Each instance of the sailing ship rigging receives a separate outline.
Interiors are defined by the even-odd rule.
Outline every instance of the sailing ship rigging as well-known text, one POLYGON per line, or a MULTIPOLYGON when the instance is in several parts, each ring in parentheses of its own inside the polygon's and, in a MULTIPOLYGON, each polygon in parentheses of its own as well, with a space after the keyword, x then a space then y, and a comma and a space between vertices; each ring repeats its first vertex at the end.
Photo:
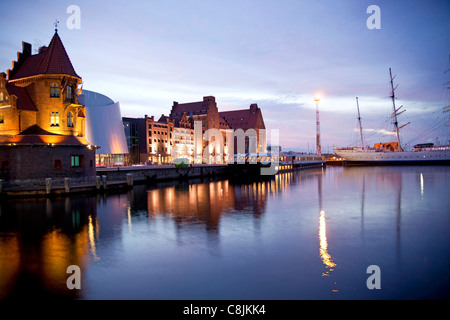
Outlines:
MULTIPOLYGON (((402 105, 397 108, 395 101, 396 100, 395 91, 398 85, 394 85, 394 78, 390 67, 389 69, 391 92, 390 97, 392 101, 393 110, 391 117, 393 121, 396 138, 396 142, 377 143, 372 148, 364 146, 363 132, 362 128, 358 97, 356 99, 359 127, 360 131, 361 147, 341 148, 334 147, 334 152, 339 156, 349 163, 358 164, 399 164, 418 163, 443 163, 450 164, 450 144, 437 146, 431 143, 416 144, 411 152, 403 150, 400 137, 400 130, 411 123, 410 122, 400 125, 398 121, 398 116, 405 112, 402 105)), ((444 112, 450 111, 450 106, 444 107, 444 112)))

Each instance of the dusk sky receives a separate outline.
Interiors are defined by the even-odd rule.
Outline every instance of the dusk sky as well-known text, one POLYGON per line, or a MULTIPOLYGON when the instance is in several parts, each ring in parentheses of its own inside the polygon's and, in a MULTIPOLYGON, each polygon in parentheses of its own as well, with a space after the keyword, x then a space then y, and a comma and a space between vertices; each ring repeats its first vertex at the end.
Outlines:
POLYGON ((278 0, 227 0, 73 1, 2 1, 2 23, 0 42, 0 70, 11 69, 11 61, 16 59, 22 41, 31 43, 34 50, 43 45, 48 45, 54 33, 54 20, 60 20, 58 32, 76 71, 83 79, 83 89, 99 92, 120 103, 122 116, 135 117, 168 115, 174 101, 183 102, 201 101, 204 96, 215 96, 220 111, 248 108, 251 103, 257 103, 262 110, 267 129, 280 129, 280 143, 284 150, 315 150, 315 94, 322 94, 319 102, 323 152, 331 151, 333 145, 348 146, 358 143, 355 96, 359 97, 362 121, 367 144, 395 140, 392 135, 389 67, 396 76, 398 107, 403 104, 406 111, 399 119, 400 124, 411 122, 402 132, 402 142, 413 144, 430 140, 435 143, 449 143, 449 112, 444 114, 443 109, 449 102, 449 94, 444 85, 449 79, 450 29, 450 1, 344 0, 278 0), (380 7, 380 29, 369 30, 366 23, 371 14, 366 12, 370 4, 380 7), (77 5, 81 12, 79 29, 69 29, 67 21, 72 15, 66 12, 69 5, 77 5))

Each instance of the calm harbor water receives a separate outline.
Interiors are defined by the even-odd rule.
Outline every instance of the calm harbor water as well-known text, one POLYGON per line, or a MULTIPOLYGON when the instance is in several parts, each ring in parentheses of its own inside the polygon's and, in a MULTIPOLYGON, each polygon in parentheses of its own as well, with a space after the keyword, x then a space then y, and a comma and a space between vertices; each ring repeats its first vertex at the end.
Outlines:
POLYGON ((170 182, 149 186, 135 186, 132 191, 120 194, 80 196, 52 199, 3 200, 0 205, 0 298, 141 299, 229 299, 233 300, 250 299, 441 299, 450 297, 450 236, 450 168, 445 166, 413 167, 332 167, 280 174, 266 181, 192 180, 185 182, 170 182), (81 289, 68 290, 66 283, 69 265, 78 265, 81 271, 81 289), (366 270, 371 264, 380 267, 380 289, 369 290, 366 283, 370 275, 366 270))

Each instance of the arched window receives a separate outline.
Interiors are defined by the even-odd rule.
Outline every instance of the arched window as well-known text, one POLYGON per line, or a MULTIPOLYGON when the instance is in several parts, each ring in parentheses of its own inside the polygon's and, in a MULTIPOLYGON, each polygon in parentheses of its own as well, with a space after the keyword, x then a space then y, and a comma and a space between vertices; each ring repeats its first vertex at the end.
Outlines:
POLYGON ((69 127, 73 127, 73 114, 70 112, 68 112, 67 115, 67 126, 69 127))
POLYGON ((51 113, 51 126, 59 126, 59 113, 54 111, 52 112, 51 113))
POLYGON ((50 90, 50 97, 59 97, 59 86, 57 84, 53 83, 52 85, 51 83, 50 90))

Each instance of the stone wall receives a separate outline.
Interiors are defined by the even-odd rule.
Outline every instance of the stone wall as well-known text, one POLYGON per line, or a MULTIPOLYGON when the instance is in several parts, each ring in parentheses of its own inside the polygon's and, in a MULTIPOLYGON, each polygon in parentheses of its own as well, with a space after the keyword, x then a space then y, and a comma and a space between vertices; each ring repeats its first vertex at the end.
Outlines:
POLYGON ((91 149, 84 146, 58 146, 36 145, 24 145, 8 146, 2 145, 0 148, 0 178, 4 183, 22 185, 45 184, 45 178, 52 178, 55 183, 63 183, 65 178, 70 178, 74 181, 82 182, 95 179, 96 172, 95 163, 95 149, 91 149), (72 166, 71 159, 72 156, 80 156, 80 161, 79 166, 72 166))
POLYGON ((203 177, 226 174, 227 172, 227 165, 210 165, 208 166, 204 165, 194 166, 177 168, 173 166, 153 166, 131 167, 119 167, 114 169, 108 168, 97 168, 97 176, 106 176, 108 181, 118 181, 127 179, 127 174, 132 174, 134 182, 152 181, 177 179, 197 177, 203 177))

